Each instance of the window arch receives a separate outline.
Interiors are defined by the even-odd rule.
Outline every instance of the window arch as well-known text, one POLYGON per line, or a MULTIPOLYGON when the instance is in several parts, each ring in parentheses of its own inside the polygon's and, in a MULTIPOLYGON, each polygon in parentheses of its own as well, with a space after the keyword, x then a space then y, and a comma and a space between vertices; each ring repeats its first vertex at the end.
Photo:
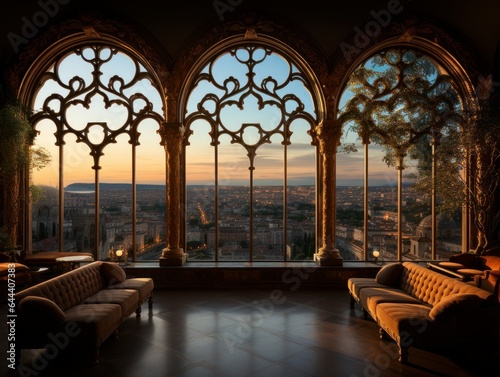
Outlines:
MULTIPOLYGON (((33 203, 33 213, 38 213, 36 207, 50 200, 57 226, 56 237, 44 239, 33 233, 32 248, 45 250, 84 251, 94 253, 96 259, 106 259, 113 248, 126 248, 134 259, 156 245, 141 242, 145 238, 158 242, 160 237, 165 238, 165 211, 161 204, 165 205, 165 154, 158 131, 163 127, 165 106, 162 87, 152 68, 145 59, 124 44, 108 38, 94 39, 74 37, 60 45, 52 46, 34 63, 24 83, 24 89, 33 110, 31 121, 38 134, 34 143, 49 150, 52 158, 51 164, 40 172, 32 172, 33 184, 43 186, 50 195, 43 196, 39 203, 33 203), (154 226, 137 225, 155 221, 154 226), (163 227, 156 225, 163 217, 163 227), (158 208, 147 204, 159 203, 158 208)), ((31 223, 34 228, 37 219, 33 218, 31 223)))
POLYGON ((337 210, 343 215, 337 218, 341 232, 337 232, 337 242, 345 259, 358 260, 370 259, 373 251, 378 250, 382 259, 391 260, 414 259, 448 259, 450 254, 462 251, 467 245, 467 218, 464 214, 465 191, 462 184, 465 156, 461 146, 461 130, 465 125, 465 113, 468 108, 464 89, 468 85, 466 76, 457 74, 457 67, 446 63, 446 53, 436 54, 422 46, 389 44, 366 55, 351 73, 344 87, 339 104, 338 116, 344 131, 338 170, 342 175, 342 164, 358 158, 357 172, 361 185, 353 190, 358 190, 357 208, 349 208, 350 201, 338 201, 337 210), (348 223, 354 216, 356 223, 348 223))
POLYGON ((186 206, 185 243, 190 260, 249 261, 312 260, 316 247, 316 150, 313 130, 320 121, 323 105, 316 81, 305 63, 292 51, 260 35, 258 41, 234 41, 206 55, 194 70, 184 89, 183 122, 185 129, 186 206), (303 166, 296 162, 301 157, 303 166))

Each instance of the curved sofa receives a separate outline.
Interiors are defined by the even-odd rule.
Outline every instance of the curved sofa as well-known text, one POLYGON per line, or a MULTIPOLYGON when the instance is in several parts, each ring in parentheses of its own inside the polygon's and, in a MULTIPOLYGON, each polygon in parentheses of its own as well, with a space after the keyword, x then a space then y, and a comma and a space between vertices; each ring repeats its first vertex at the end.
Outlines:
POLYGON ((486 350, 496 350, 499 342, 499 312, 497 298, 493 293, 437 272, 413 262, 391 263, 381 268, 375 278, 350 278, 347 283, 352 307, 358 302, 366 316, 370 315, 380 327, 380 337, 390 336, 397 344, 399 349, 399 362, 408 363, 409 347, 480 347, 486 350))
POLYGON ((125 272, 118 264, 101 261, 96 261, 58 276, 16 293, 16 328, 15 357, 18 365, 22 349, 47 348, 53 352, 74 349, 82 350, 89 354, 93 363, 98 361, 99 348, 107 338, 116 333, 125 319, 135 312, 138 318, 141 313, 141 307, 147 300, 151 308, 154 285, 152 278, 127 278, 125 272))

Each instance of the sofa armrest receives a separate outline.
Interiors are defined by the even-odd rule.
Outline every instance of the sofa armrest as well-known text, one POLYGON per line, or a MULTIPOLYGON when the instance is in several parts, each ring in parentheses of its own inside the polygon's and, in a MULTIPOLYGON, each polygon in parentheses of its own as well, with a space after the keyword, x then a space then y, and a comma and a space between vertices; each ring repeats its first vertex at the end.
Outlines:
POLYGON ((500 302, 500 270, 486 270, 483 274, 474 277, 474 281, 477 287, 492 292, 498 302, 500 302))
POLYGON ((445 297, 433 307, 429 313, 429 316, 436 321, 447 321, 455 315, 476 313, 480 307, 486 303, 486 300, 474 294, 452 294, 445 297))
POLYGON ((397 286, 399 282, 403 269, 403 265, 399 262, 394 262, 396 263, 391 263, 384 266, 380 269, 375 277, 375 281, 380 284, 388 286, 397 286))
POLYGON ((52 329, 64 322, 66 318, 65 314, 59 307, 59 306, 52 301, 46 298, 37 296, 28 296, 19 301, 19 309, 24 321, 40 329, 52 329))
POLYGON ((105 280, 109 286, 117 284, 122 283, 126 280, 126 274, 123 268, 118 265, 118 264, 110 262, 103 262, 101 266, 101 272, 105 280))

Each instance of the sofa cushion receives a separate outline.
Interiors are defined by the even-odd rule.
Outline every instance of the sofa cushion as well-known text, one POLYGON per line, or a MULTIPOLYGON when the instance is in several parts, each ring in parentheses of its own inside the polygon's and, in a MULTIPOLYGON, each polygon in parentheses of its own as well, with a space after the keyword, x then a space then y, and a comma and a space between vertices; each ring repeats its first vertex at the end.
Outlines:
POLYGON ((138 291, 139 295, 139 299, 142 304, 144 302, 151 297, 154 287, 154 282, 152 278, 128 278, 123 282, 115 284, 108 286, 108 289, 133 289, 138 291))
POLYGON ((376 309, 377 323, 395 340, 404 347, 415 346, 421 345, 434 347, 441 346, 450 346, 450 339, 456 339, 456 329, 453 323, 444 322, 438 322, 431 319, 429 315, 431 309, 428 305, 404 303, 387 302, 378 304, 376 309))
POLYGON ((42 323, 50 328, 57 326, 66 319, 65 313, 52 301, 43 297, 33 296, 29 296, 22 299, 19 304, 19 308, 27 320, 31 320, 35 323, 42 323))
POLYGON ((84 304, 117 304, 121 306, 122 311, 122 315, 125 319, 129 315, 136 310, 139 300, 139 295, 138 291, 130 289, 112 290, 104 289, 92 296, 83 301, 84 304))
POLYGON ((124 282, 126 278, 126 274, 124 270, 117 264, 109 262, 103 262, 101 268, 102 273, 104 278, 108 283, 108 285, 118 284, 124 282))
POLYGON ((476 311, 485 300, 474 294, 452 294, 446 297, 445 297, 431 309, 429 316, 436 321, 445 320, 449 320, 454 315, 461 313, 470 313, 476 311))
POLYGON ((381 303, 391 302, 396 303, 422 304, 419 300, 409 295, 405 292, 397 288, 379 287, 368 287, 361 290, 359 296, 361 305, 369 312, 372 317, 376 320, 376 307, 381 303))
POLYGON ((66 311, 66 321, 70 322, 74 325, 78 333, 77 335, 78 341, 75 343, 79 346, 88 346, 99 347, 119 326, 123 320, 121 306, 117 304, 104 303, 98 304, 83 304, 75 306, 66 311))
POLYGON ((391 263, 384 266, 380 269, 375 278, 375 281, 381 284, 389 286, 395 286, 397 285, 403 269, 403 265, 398 262, 394 263, 391 263))
POLYGON ((360 295, 360 291, 364 288, 374 288, 379 287, 381 288, 385 286, 376 282, 373 278, 369 278, 353 277, 348 279, 347 286, 348 284, 348 289, 355 300, 359 301, 360 295))

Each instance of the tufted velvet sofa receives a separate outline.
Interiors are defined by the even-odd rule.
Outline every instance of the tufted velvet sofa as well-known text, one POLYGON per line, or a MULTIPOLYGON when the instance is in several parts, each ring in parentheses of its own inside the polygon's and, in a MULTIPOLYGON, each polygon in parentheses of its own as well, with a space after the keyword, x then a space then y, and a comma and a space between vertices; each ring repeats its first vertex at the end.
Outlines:
POLYGON ((480 273, 473 276, 474 282, 480 288, 493 292, 500 302, 500 247, 496 246, 486 250, 480 255, 473 253, 461 253, 453 255, 449 259, 450 262, 457 263, 467 269, 477 270, 480 273))
POLYGON ((497 298, 500 302, 500 247, 485 252, 480 257, 483 262, 482 266, 483 268, 483 274, 474 277, 476 285, 484 289, 492 292, 497 298))
POLYGON ((137 317, 140 317, 142 304, 147 300, 151 308, 154 284, 151 278, 127 278, 125 272, 117 263, 98 261, 88 264, 16 293, 16 337, 15 348, 16 363, 19 363, 22 349, 48 349, 52 354, 69 349, 85 350, 93 363, 98 362, 98 351, 103 342, 112 335, 116 335, 118 328, 125 319, 135 312, 137 317))
POLYGON ((369 314, 379 325, 381 338, 389 336, 397 343, 399 350, 399 360, 404 363, 408 363, 408 348, 413 347, 480 347, 493 352, 497 349, 499 338, 499 322, 498 301, 493 293, 437 272, 413 262, 391 263, 381 268, 375 278, 350 278, 347 282, 353 308, 357 301, 365 314, 369 314))

